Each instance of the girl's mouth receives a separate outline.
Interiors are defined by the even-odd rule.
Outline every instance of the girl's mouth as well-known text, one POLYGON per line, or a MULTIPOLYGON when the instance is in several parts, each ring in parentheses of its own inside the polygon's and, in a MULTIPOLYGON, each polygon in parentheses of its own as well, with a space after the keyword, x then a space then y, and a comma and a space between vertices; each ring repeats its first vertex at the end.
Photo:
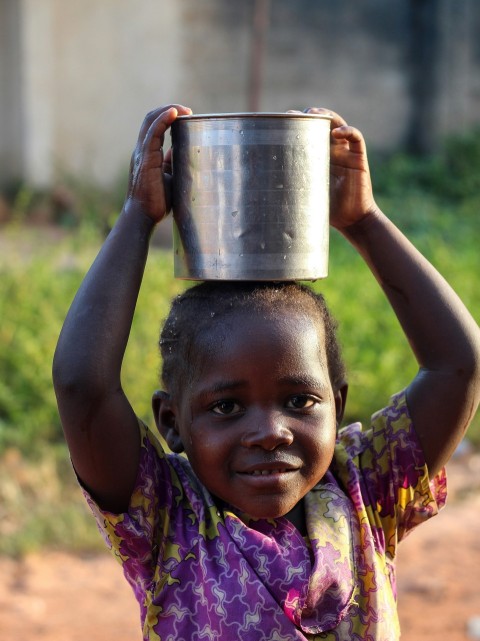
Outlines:
POLYGON ((250 472, 246 472, 245 474, 253 476, 266 476, 280 474, 289 472, 293 471, 291 469, 283 468, 279 469, 272 469, 254 470, 250 472))

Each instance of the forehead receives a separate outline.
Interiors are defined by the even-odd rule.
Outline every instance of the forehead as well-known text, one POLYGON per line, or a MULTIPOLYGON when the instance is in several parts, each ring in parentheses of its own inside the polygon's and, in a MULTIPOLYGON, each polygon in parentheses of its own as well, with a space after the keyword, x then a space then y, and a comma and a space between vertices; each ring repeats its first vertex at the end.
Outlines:
POLYGON ((222 333, 224 327, 235 327, 238 323, 242 324, 249 320, 260 328, 264 323, 273 324, 275 320, 281 325, 287 323, 292 319, 302 320, 317 328, 319 335, 324 336, 325 331, 323 314, 313 299, 303 292, 277 291, 273 289, 254 293, 238 300, 233 299, 225 303, 220 301, 212 300, 210 309, 207 303, 202 309, 198 309, 199 331, 197 335, 201 340, 203 334, 208 337, 213 332, 222 333))
POLYGON ((318 319, 297 310, 283 308, 272 313, 259 310, 236 310, 218 319, 214 318, 207 328, 200 332, 195 347, 196 374, 201 374, 211 365, 228 362, 234 366, 249 359, 254 363, 267 358, 272 365, 291 366, 299 367, 299 361, 302 361, 302 368, 319 367, 323 370, 327 371, 327 360, 325 346, 325 334, 323 325, 318 319))

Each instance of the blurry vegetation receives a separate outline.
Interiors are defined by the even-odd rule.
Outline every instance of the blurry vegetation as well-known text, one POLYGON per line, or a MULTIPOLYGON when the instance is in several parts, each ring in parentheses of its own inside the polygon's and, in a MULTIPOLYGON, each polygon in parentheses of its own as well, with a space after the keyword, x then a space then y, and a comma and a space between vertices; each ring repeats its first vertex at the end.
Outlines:
POLYGON ((63 176, 55 187, 49 190, 33 188, 18 181, 12 181, 0 190, 0 223, 6 223, 36 225, 56 225, 66 230, 89 227, 102 235, 107 233, 113 224, 122 205, 126 191, 127 179, 122 176, 117 185, 110 189, 104 189, 86 180, 77 179, 71 176, 63 176))
MULTIPOLYGON (((16 185, 0 207, 0 347, 0 553, 17 554, 49 544, 78 550, 99 549, 102 544, 76 485, 60 427, 51 380, 51 362, 58 334, 71 300, 122 204, 124 189, 110 196, 88 186, 69 183, 47 194, 16 185)), ((480 177, 480 131, 469 136, 450 140, 438 156, 420 159, 404 156, 371 159, 374 185, 379 204, 452 284, 476 319, 480 321, 480 298, 478 294, 480 177)), ((354 250, 336 232, 331 232, 330 277, 313 285, 325 295, 340 324, 339 330, 349 373, 350 388, 346 419, 367 421, 370 413, 386 404, 389 395, 407 385, 416 371, 415 362, 395 318, 373 278, 354 250)), ((170 298, 186 286, 173 278, 173 261, 170 251, 152 247, 124 365, 123 384, 138 414, 151 425, 150 395, 158 386, 159 360, 156 345, 161 321, 166 315, 170 298)), ((480 419, 477 415, 468 437, 480 447, 480 419)))
POLYGON ((375 179, 376 190, 388 195, 396 195, 408 192, 418 192, 453 203, 473 199, 478 199, 480 195, 480 128, 467 134, 449 137, 437 154, 429 156, 412 156, 405 154, 397 154, 384 159, 374 155, 372 160, 375 179))

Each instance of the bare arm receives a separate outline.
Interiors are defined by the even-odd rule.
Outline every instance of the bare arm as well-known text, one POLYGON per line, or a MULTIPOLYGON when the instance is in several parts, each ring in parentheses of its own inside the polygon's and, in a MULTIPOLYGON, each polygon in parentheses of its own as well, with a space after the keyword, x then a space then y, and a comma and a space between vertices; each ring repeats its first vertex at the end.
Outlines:
POLYGON ((435 474, 448 460, 470 424, 478 405, 480 392, 480 333, 477 325, 461 301, 445 280, 380 211, 375 211, 361 222, 345 230, 344 234, 362 255, 383 289, 408 339, 419 366, 419 372, 407 389, 407 402, 431 475, 435 474))
POLYGON ((430 474, 434 474, 444 465, 463 436, 475 413, 480 399, 480 329, 454 291, 436 270, 378 208, 374 202, 364 141, 362 135, 334 113, 332 129, 331 162, 332 207, 331 222, 361 254, 385 293, 404 331, 419 365, 419 372, 407 389, 407 400, 413 423, 422 445, 430 474))
POLYGON ((179 113, 190 113, 187 109, 177 106, 173 109, 163 108, 149 114, 144 121, 132 160, 128 194, 121 215, 85 278, 68 312, 56 349, 53 368, 54 385, 61 419, 74 466, 80 478, 103 508, 118 512, 127 508, 136 477, 140 447, 137 419, 122 389, 120 377, 122 364, 146 261, 151 233, 156 223, 162 219, 168 210, 168 178, 162 150, 165 131, 179 113))

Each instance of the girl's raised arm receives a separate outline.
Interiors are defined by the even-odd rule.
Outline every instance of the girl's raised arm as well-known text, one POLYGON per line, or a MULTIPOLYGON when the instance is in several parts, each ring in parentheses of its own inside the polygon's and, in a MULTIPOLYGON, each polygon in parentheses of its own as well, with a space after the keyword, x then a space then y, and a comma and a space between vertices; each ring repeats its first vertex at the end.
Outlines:
POLYGON ((103 509, 119 512, 127 508, 136 477, 140 447, 140 438, 137 419, 122 389, 120 377, 122 364, 146 261, 151 233, 156 223, 163 218, 168 210, 168 172, 163 153, 164 134, 178 114, 191 112, 178 105, 153 111, 145 118, 132 159, 128 192, 121 215, 82 283, 66 317, 54 356, 53 377, 59 412, 75 470, 83 483, 103 509))
POLYGON ((444 279, 381 212, 371 212, 370 216, 343 232, 362 255, 383 289, 406 335, 419 365, 419 372, 407 389, 407 402, 414 426, 421 443, 430 474, 434 475, 448 460, 465 433, 477 409, 480 397, 480 330, 462 302, 444 279))
POLYGON ((384 291, 406 335, 419 365, 419 372, 407 389, 407 401, 413 423, 422 445, 430 474, 434 475, 446 462, 463 436, 475 413, 480 399, 480 332, 479 327, 448 283, 379 209, 374 201, 364 141, 360 131, 348 126, 337 114, 332 114, 331 171, 331 222, 359 251, 384 291))

